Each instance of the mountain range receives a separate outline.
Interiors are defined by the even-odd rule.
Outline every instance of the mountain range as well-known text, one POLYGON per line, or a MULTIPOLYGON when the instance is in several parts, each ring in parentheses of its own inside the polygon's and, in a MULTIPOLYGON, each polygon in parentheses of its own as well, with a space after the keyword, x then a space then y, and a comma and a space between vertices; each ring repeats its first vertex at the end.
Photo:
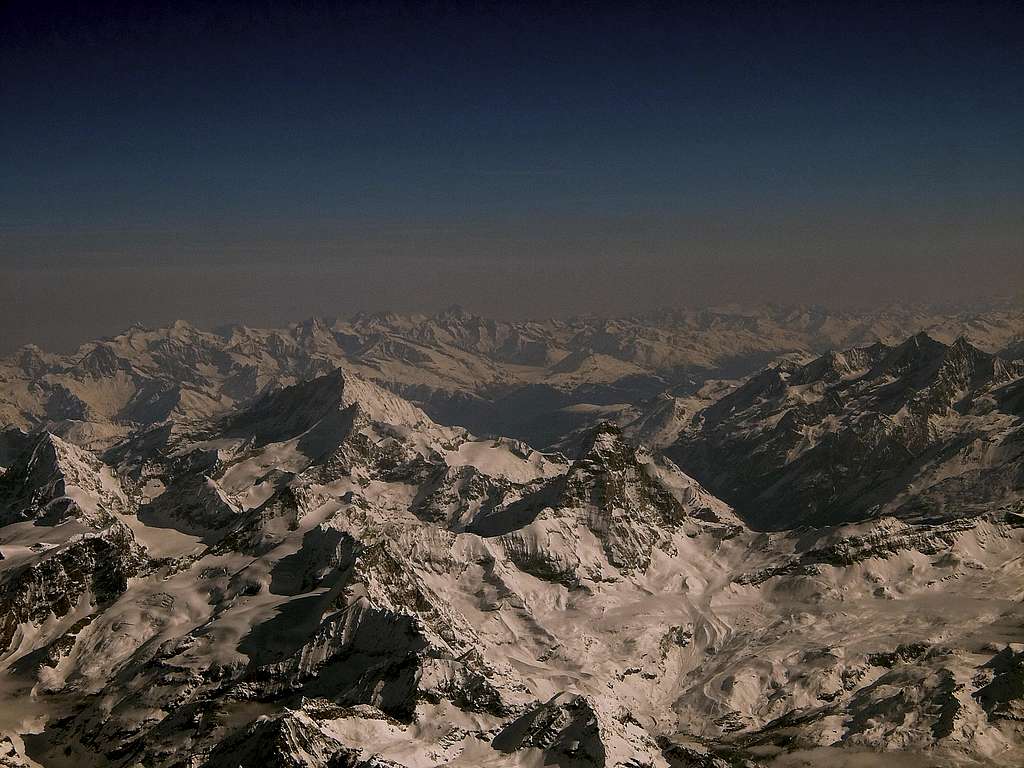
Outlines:
POLYGON ((26 346, 0 366, 0 765, 72 766, 565 766, 1009 766, 1024 761, 1024 313, 1009 305, 976 313, 903 310, 857 314, 786 308, 668 312, 633 318, 509 323, 482 319, 455 308, 431 317, 383 315, 309 321, 281 330, 136 327, 63 356, 26 346))
POLYGON ((736 308, 664 311, 636 317, 512 322, 484 319, 454 307, 434 315, 361 314, 342 320, 311 319, 284 329, 254 329, 236 325, 206 332, 181 322, 157 330, 136 326, 113 337, 84 344, 72 354, 56 355, 28 345, 0 363, 0 423, 27 429, 45 426, 81 442, 104 448, 140 426, 220 415, 272 388, 323 375, 341 366, 414 402, 441 423, 457 423, 477 433, 512 436, 545 448, 554 445, 573 429, 604 419, 641 415, 628 407, 666 393, 693 396, 708 380, 746 378, 783 355, 810 355, 874 343, 896 344, 920 330, 947 344, 962 336, 986 352, 1020 358, 1024 311, 1010 302, 980 311, 894 308, 863 313, 832 312, 819 308, 788 307, 736 308))

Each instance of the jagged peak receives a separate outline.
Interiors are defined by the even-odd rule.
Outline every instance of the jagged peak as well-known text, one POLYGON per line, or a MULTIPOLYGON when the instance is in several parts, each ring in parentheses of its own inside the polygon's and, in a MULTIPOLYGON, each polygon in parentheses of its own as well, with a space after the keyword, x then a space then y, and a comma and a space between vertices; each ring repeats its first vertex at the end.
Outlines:
POLYGON ((62 472, 64 468, 64 463, 69 462, 87 466, 98 464, 98 460, 90 454, 49 431, 45 430, 39 433, 32 446, 28 459, 28 468, 32 471, 43 468, 56 472, 62 472))
POLYGON ((353 422, 360 417, 368 421, 403 428, 437 428, 433 421, 418 407, 381 387, 339 367, 325 375, 269 392, 250 408, 229 420, 228 431, 252 433, 258 443, 276 442, 293 438, 305 432, 330 415, 347 412, 353 422))
POLYGON ((111 342, 98 342, 87 353, 74 364, 73 370, 87 373, 94 378, 103 378, 112 376, 121 371, 128 371, 132 368, 129 361, 121 357, 111 342))
POLYGON ((890 349, 886 355, 873 366, 871 372, 872 376, 887 375, 901 376, 912 372, 923 371, 941 364, 949 349, 947 345, 935 339, 925 331, 920 331, 900 344, 890 349))
POLYGON ((764 369, 752 376, 739 387, 726 395, 703 411, 704 417, 710 423, 726 417, 735 412, 744 410, 761 398, 770 397, 785 392, 789 382, 789 377, 794 367, 792 364, 782 363, 764 369))
POLYGON ((833 383, 854 374, 866 371, 879 362, 890 349, 878 342, 868 347, 856 347, 843 351, 829 350, 814 360, 793 370, 793 382, 806 384, 819 381, 833 383))
POLYGON ((598 460, 604 462, 610 457, 624 455, 631 455, 635 457, 635 450, 625 436, 621 428, 613 422, 603 421, 588 430, 580 441, 580 448, 577 460, 598 460))
POLYGON ((299 337, 303 337, 319 335, 328 335, 333 336, 333 327, 334 321, 330 318, 314 315, 296 324, 295 329, 296 333, 299 337))
POLYGON ((943 353, 949 346, 935 338, 926 330, 921 330, 907 338, 905 341, 895 347, 894 352, 905 354, 921 353, 928 355, 943 353))
POLYGON ((990 354, 981 350, 972 343, 967 337, 960 335, 947 347, 947 356, 952 355, 968 355, 974 357, 993 357, 990 354))
POLYGON ((610 422, 602 422, 583 434, 577 457, 561 480, 562 490, 560 497, 563 504, 572 506, 582 502, 591 502, 600 505, 606 500, 606 493, 602 490, 612 476, 640 470, 636 449, 625 437, 620 427, 610 422))
POLYGON ((281 767, 302 765, 323 768, 334 764, 331 759, 341 752, 342 745, 322 731, 317 722, 301 710, 286 709, 281 713, 256 719, 247 727, 221 743, 211 754, 204 764, 205 768, 273 766, 281 767))
POLYGON ((996 357, 979 349, 972 344, 964 337, 960 336, 950 345, 946 347, 940 367, 944 367, 968 364, 976 366, 980 363, 992 364, 996 357))
POLYGON ((681 504, 662 482, 652 456, 631 444, 617 425, 605 422, 591 429, 582 442, 580 453, 560 482, 559 504, 566 506, 592 505, 607 510, 616 506, 646 515, 653 513, 666 520, 679 517, 681 504))
POLYGON ((954 371, 956 375, 971 375, 978 369, 998 375, 1001 369, 996 357, 979 349, 962 335, 949 345, 935 339, 925 331, 920 331, 895 347, 888 347, 880 342, 869 347, 855 348, 842 352, 831 350, 793 372, 789 383, 805 384, 820 381, 832 383, 863 371, 874 377, 884 374, 909 379, 915 387, 923 386, 934 377, 941 376, 944 370, 954 371))
POLYGON ((23 441, 21 452, 12 465, 0 478, 0 522, 37 517, 44 513, 55 520, 72 512, 88 522, 102 526, 108 520, 103 511, 120 507, 124 501, 120 483, 113 475, 105 471, 103 463, 92 454, 68 442, 47 430, 23 441), (57 508, 50 508, 50 503, 63 499, 64 503, 57 508))

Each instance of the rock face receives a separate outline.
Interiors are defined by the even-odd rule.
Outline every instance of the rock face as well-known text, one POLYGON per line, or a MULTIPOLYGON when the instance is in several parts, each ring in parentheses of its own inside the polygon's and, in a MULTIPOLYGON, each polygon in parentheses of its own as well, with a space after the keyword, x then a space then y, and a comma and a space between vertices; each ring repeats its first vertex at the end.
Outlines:
POLYGON ((478 517, 467 529, 486 537, 500 536, 508 555, 523 569, 536 576, 570 584, 580 584, 581 568, 593 576, 607 572, 606 564, 621 574, 646 573, 656 547, 666 551, 672 548, 672 536, 685 525, 725 538, 742 529, 730 509, 665 460, 655 460, 650 454, 629 444, 618 427, 605 423, 593 429, 584 439, 579 455, 565 473, 525 500, 478 517), (602 552, 585 551, 583 545, 592 540, 602 552))
POLYGON ((123 510, 125 499, 120 484, 95 456, 49 433, 43 433, 34 440, 27 440, 9 468, 0 478, 1 525, 31 519, 48 520, 54 523, 70 517, 77 517, 94 524, 113 519, 110 514, 123 510))
POLYGON ((719 496, 729 501, 753 527, 782 530, 800 524, 834 524, 886 514, 919 519, 952 518, 1018 499, 1024 483, 1024 434, 1021 430, 1021 365, 980 351, 961 338, 949 347, 921 333, 893 348, 880 345, 827 354, 805 365, 784 364, 764 371, 696 416, 697 427, 667 450, 667 454, 719 496))
POLYGON ((315 722, 301 711, 297 712, 287 711, 279 716, 261 718, 244 731, 220 744, 203 764, 204 768, 327 768, 331 766, 346 766, 345 755, 338 742, 323 733, 315 722))
MULTIPOLYGON (((759 533, 670 457, 637 442, 637 432, 606 421, 563 436, 567 456, 437 423, 424 410, 353 371, 332 369, 259 394, 260 371, 241 374, 231 390, 252 395, 241 405, 134 429, 107 448, 91 450, 44 431, 10 434, 0 492, 0 729, 0 761, 51 766, 322 766, 326 768, 553 765, 642 767, 756 765, 776 756, 832 766, 897 751, 939 766, 1016 764, 1024 759, 1020 627, 1024 621, 1024 519, 1015 436, 1021 418, 1018 368, 960 342, 949 347, 919 337, 897 347, 875 347, 767 370, 704 408, 670 455, 711 456, 727 447, 737 458, 707 482, 768 482, 757 493, 783 530, 759 533), (773 476, 772 461, 799 462, 833 433, 857 432, 861 417, 900 424, 885 434, 902 483, 870 476, 888 495, 870 515, 853 514, 858 477, 797 467, 773 476), (820 439, 793 447, 789 421, 817 431, 820 439), (943 491, 955 480, 970 498, 943 491)), ((461 314, 438 322, 460 343, 524 365, 551 357, 529 334, 466 330, 473 322, 461 314)), ((180 381, 195 382, 225 360, 184 328, 146 354, 181 360, 180 381)), ((76 376, 116 380, 133 366, 117 344, 82 361, 76 376)), ((313 323, 295 329, 296 338, 349 350, 364 342, 331 326, 313 323)), ((430 340, 430 326, 389 318, 359 322, 403 328, 404 337, 430 340)), ((428 364, 382 331, 378 343, 417 366, 428 364)), ((867 449, 845 460, 867 474, 874 460, 867 449)), ((610 331, 588 340, 607 354, 617 343, 610 331)), ((42 355, 25 363, 35 372, 55 363, 42 355)))
POLYGON ((12 567, 4 571, 0 587, 0 604, 5 608, 0 620, 0 645, 8 646, 25 623, 41 623, 52 617, 60 619, 72 613, 84 597, 99 608, 109 604, 126 591, 129 579, 143 571, 147 562, 143 552, 138 548, 129 530, 124 527, 114 527, 97 535, 84 536, 19 567, 12 567))
POLYGON ((650 735, 624 711, 615 714, 605 711, 585 696, 562 693, 541 705, 530 710, 504 728, 494 739, 493 745, 496 749, 507 752, 525 749, 543 750, 546 763, 566 766, 620 765, 640 768, 668 765, 650 735))

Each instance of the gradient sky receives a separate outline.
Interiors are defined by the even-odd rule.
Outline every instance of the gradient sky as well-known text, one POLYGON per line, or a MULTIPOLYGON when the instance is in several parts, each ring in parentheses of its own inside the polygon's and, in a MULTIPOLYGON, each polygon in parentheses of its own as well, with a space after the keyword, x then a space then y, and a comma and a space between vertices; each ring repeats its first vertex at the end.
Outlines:
POLYGON ((475 3, 84 3, 66 6, 35 1, 0 3, 0 353, 29 341, 60 350, 135 322, 162 323, 181 317, 206 326, 233 319, 259 325, 370 309, 431 310, 455 302, 484 314, 510 317, 626 312, 653 306, 773 301, 845 306, 889 302, 967 301, 1021 292, 1024 282, 1024 5, 1018 3, 475 3))

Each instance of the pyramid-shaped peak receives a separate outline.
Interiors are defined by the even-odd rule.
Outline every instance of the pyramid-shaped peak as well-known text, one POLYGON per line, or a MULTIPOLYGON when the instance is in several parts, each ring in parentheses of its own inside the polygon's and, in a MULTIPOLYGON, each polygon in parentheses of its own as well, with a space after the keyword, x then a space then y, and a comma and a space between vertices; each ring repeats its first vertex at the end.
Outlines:
POLYGON ((97 344, 81 358, 74 367, 78 371, 87 373, 96 378, 107 378, 115 375, 118 371, 128 370, 132 367, 128 361, 120 357, 117 351, 112 344, 104 342, 97 344))
POLYGON ((234 433, 248 433, 259 443, 278 442, 298 436, 326 418, 346 412, 351 423, 358 418, 371 422, 405 428, 428 428, 436 426, 422 410, 400 397, 341 368, 337 368, 328 374, 268 393, 247 410, 229 420, 228 429, 234 433))
POLYGON ((964 336, 959 336, 953 343, 946 348, 945 356, 946 360, 962 360, 971 359, 975 360, 988 359, 994 356, 981 350, 975 346, 964 336))
POLYGON ((88 454, 49 431, 42 431, 38 436, 33 445, 29 462, 33 464, 44 464, 57 467, 62 459, 68 458, 74 460, 85 460, 88 454))
POLYGON ((604 461, 613 457, 620 457, 624 455, 635 457, 635 450, 624 435, 622 429, 616 424, 609 422, 601 422, 589 430, 584 436, 580 442, 579 458, 604 461))
POLYGON ((896 346, 893 352, 898 353, 906 357, 916 357, 929 358, 942 354, 948 349, 948 345, 930 335, 927 330, 921 330, 911 336, 902 343, 896 346))
MULTIPOLYGON (((84 503, 83 507, 94 509, 100 503, 116 505, 119 501, 120 492, 116 481, 108 475, 104 475, 102 463, 93 455, 49 432, 44 431, 31 440, 7 472, 0 476, 0 525, 37 516, 42 513, 50 502, 63 499, 73 487, 92 498, 92 503, 84 503)), ((83 495, 75 495, 75 504, 63 507, 65 512, 81 501, 83 495)))
POLYGON ((920 331, 892 349, 879 361, 874 370, 875 374, 885 373, 896 375, 922 370, 926 368, 939 365, 949 349, 944 343, 933 338, 925 331, 920 331))
MULTIPOLYGON (((43 431, 36 439, 24 461, 23 471, 25 480, 31 484, 47 483, 56 478, 76 478, 96 472, 100 466, 99 460, 90 453, 48 431, 43 431)), ((14 467, 10 475, 15 475, 14 467)))

